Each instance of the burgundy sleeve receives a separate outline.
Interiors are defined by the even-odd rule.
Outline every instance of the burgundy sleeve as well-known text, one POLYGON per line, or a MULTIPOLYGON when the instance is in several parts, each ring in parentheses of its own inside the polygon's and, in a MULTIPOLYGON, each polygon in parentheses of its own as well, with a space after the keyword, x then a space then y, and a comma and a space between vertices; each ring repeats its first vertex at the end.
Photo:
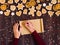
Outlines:
POLYGON ((15 38, 14 37, 13 45, 18 45, 18 43, 19 39, 15 38))
POLYGON ((37 44, 38 45, 46 45, 44 41, 43 40, 35 30, 32 34, 33 37, 37 44))

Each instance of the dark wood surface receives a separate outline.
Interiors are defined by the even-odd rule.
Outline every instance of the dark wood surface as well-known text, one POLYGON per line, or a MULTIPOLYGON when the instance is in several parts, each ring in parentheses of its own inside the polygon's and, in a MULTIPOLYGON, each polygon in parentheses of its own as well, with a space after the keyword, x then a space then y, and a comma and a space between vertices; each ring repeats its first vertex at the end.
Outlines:
MULTIPOLYGON (((57 45, 60 45, 59 43, 60 43, 59 37, 60 38, 60 22, 59 19, 60 19, 60 16, 58 17, 54 14, 54 16, 51 17, 49 17, 49 15, 46 14, 46 15, 43 15, 39 19, 41 18, 43 18, 44 21, 44 30, 45 30, 45 33, 40 34, 44 40, 46 44, 46 45, 56 45, 57 44, 57 45)), ((13 23, 17 22, 17 21, 21 21, 19 20, 19 17, 16 17, 15 18, 10 16, 9 17, 6 17, 2 15, 2 16, 0 16, 0 45, 4 43, 4 45, 11 45, 11 43, 13 41, 13 31, 12 30, 13 23)), ((31 35, 24 35, 24 36, 21 36, 20 41, 19 41, 19 45, 28 45, 29 44, 29 45, 34 45, 34 41, 31 35), (21 43, 20 43, 21 42, 21 43)), ((33 19, 32 17, 31 19, 33 19)), ((26 18, 29 19, 29 18, 26 18)), ((24 16, 23 16, 24 17, 24 16)), ((21 19, 22 19, 22 18, 21 19)), ((25 19, 25 18, 24 18, 25 19)))

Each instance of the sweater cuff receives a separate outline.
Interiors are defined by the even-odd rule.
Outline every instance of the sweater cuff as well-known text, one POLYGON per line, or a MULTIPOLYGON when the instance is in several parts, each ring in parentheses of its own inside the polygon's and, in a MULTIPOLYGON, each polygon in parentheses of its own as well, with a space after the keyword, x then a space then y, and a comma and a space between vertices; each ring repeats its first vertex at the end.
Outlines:
POLYGON ((18 38, 14 38, 14 41, 18 41, 19 39, 18 38))
POLYGON ((18 45, 18 43, 19 39, 15 38, 14 37, 13 45, 18 45))
POLYGON ((32 34, 32 35, 36 35, 37 33, 35 30, 32 34))

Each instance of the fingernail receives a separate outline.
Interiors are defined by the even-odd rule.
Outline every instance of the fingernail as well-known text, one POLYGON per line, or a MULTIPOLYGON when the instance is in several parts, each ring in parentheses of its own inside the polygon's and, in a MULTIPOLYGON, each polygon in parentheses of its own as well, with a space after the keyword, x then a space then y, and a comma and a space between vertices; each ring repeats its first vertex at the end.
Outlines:
POLYGON ((28 22, 27 24, 29 24, 28 22))

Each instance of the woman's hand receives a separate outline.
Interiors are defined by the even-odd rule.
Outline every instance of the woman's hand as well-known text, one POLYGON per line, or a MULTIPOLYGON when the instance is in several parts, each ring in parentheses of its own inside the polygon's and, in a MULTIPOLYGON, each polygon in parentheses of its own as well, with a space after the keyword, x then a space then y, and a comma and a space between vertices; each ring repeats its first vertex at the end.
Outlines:
POLYGON ((26 21, 25 24, 26 28, 32 33, 35 31, 34 27, 32 23, 28 21, 26 21))
POLYGON ((21 25, 19 30, 18 31, 19 24, 17 23, 16 22, 13 26, 14 37, 18 39, 20 38, 18 37, 22 36, 20 34, 20 32, 22 29, 21 25))

